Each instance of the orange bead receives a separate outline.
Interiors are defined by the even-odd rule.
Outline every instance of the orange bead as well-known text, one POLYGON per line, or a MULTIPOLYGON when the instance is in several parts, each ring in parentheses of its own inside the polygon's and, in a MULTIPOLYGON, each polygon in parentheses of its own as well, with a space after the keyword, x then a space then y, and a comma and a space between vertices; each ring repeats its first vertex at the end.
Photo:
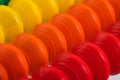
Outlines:
POLYGON ((1 64, 0 67, 0 80, 9 80, 8 77, 8 75, 5 69, 1 64))
POLYGON ((61 31, 60 31, 56 28, 54 28, 56 27, 50 24, 41 24, 39 25, 33 30, 33 34, 37 37, 43 42, 47 49, 49 54, 49 57, 50 63, 53 59, 54 61, 54 58, 58 55, 63 52, 66 52, 67 50, 67 44, 64 36, 61 31))
POLYGON ((77 19, 81 24, 83 28, 85 35, 86 40, 88 40, 92 37, 91 36, 96 34, 100 32, 101 30, 101 24, 99 19, 96 13, 89 7, 83 4, 77 4, 72 6, 68 9, 68 13, 77 19))
POLYGON ((115 10, 116 18, 117 21, 120 21, 120 0, 107 0, 110 2, 114 9, 115 10))
POLYGON ((12 45, 8 44, 0 44, 0 62, 6 70, 8 74, 9 78, 9 80, 18 80, 19 77, 23 76, 27 76, 28 74, 28 64, 26 59, 22 52, 17 48, 12 45))
POLYGON ((115 22, 115 12, 111 4, 106 0, 88 0, 84 3, 89 6, 95 11, 99 18, 101 23, 102 31, 105 31, 108 27, 110 25, 115 22))
POLYGON ((42 42, 40 41, 42 40, 40 40, 36 37, 30 34, 24 33, 19 35, 14 39, 13 44, 20 49, 22 49, 20 50, 24 52, 23 53, 25 56, 29 64, 30 69, 30 73, 31 72, 36 68, 43 65, 47 65, 48 63, 48 53, 46 48, 42 42))
POLYGON ((68 47, 68 49, 71 49, 74 45, 84 41, 85 39, 85 38, 82 26, 81 25, 75 18, 68 14, 58 14, 54 16, 51 21, 52 24, 56 26, 55 27, 59 29, 64 35, 66 39, 68 47))

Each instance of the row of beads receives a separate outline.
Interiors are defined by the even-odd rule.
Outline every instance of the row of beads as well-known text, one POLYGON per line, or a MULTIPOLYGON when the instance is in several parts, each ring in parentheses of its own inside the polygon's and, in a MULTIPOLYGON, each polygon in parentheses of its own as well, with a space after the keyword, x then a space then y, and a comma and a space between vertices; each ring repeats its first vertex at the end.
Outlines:
MULTIPOLYGON (((49 57, 49 64, 53 61, 56 56, 64 52, 70 51, 73 46, 85 40, 90 40, 91 36, 101 32, 101 28, 102 26, 102 31, 105 31, 109 25, 115 22, 115 10, 110 3, 106 0, 102 0, 96 1, 97 0, 87 1, 83 4, 76 4, 70 7, 66 12, 67 13, 60 13, 54 16, 48 23, 44 24, 40 24, 41 22, 45 22, 49 20, 49 18, 55 14, 57 13, 52 13, 50 9, 55 10, 49 6, 48 5, 53 2, 50 2, 47 0, 48 2, 46 5, 47 8, 45 8, 45 3, 47 2, 39 2, 39 0, 30 1, 24 0, 11 0, 9 4, 7 5, 10 7, 4 6, 0 6, 0 11, 1 11, 0 15, 1 31, 1 35, 3 36, 0 40, 3 40, 0 42, 5 42, 3 41, 10 42, 14 38, 12 42, 13 45, 7 44, 1 44, 0 48, 1 50, 1 59, 0 63, 4 66, 8 74, 10 80, 15 80, 22 76, 27 76, 29 70, 30 74, 33 70, 39 66, 46 65, 48 64, 48 55, 49 57), (23 33, 23 32, 31 32, 33 35, 27 33, 23 33), (39 24, 36 28, 33 27, 37 24, 39 24), (20 33, 24 34, 21 34, 16 37, 15 36, 20 33), (26 2, 26 5, 22 4, 26 2), (35 5, 37 4, 38 6, 35 5)), ((102 77, 101 76, 100 74, 98 75, 99 71, 96 76, 93 70, 92 70, 90 65, 88 66, 87 70, 89 74, 89 78, 83 78, 83 80, 91 80, 92 78, 90 74, 91 72, 92 71, 94 79, 97 80, 100 78, 102 79, 100 80, 107 79, 109 75, 109 63, 107 60, 107 56, 104 61, 105 62, 106 62, 104 69, 106 68, 106 73, 102 74, 101 72, 101 74, 106 77, 102 77), (90 72, 89 68, 90 67, 91 71, 90 72), (97 79, 95 78, 98 77, 97 79)), ((119 68, 115 65, 119 65, 118 61, 115 60, 117 60, 116 55, 114 56, 112 52, 111 54, 113 55, 107 55, 110 60, 111 65, 113 69, 111 74, 114 74, 119 73, 119 68), (111 61, 114 60, 113 62, 111 61)), ((76 64, 80 67, 83 68, 82 65, 85 64, 84 66, 89 64, 87 61, 83 62, 84 58, 82 58, 80 64, 76 64)), ((80 78, 76 77, 77 75, 73 76, 76 80, 80 80, 80 78)), ((70 79, 71 80, 75 79, 70 77, 71 74, 67 74, 70 79)), ((86 72, 82 69, 83 73, 79 74, 77 74, 82 76, 82 75, 86 72)), ((119 51, 115 53, 119 56, 119 51)), ((64 54, 68 56, 73 54, 64 54)), ((87 56, 91 59, 88 61, 92 60, 89 56, 87 56)), ((95 68, 95 66, 91 66, 94 68, 95 68)), ((58 63, 60 62, 56 62, 56 64, 58 63)), ((118 4, 118 1, 117 3, 114 4, 118 4)), ((79 58, 78 61, 79 63, 79 58)), ((95 60, 98 61, 100 60, 95 60)))
POLYGON ((59 80, 96 80, 108 80, 108 78, 110 74, 113 75, 120 73, 120 64, 119 66, 120 58, 120 39, 119 41, 120 35, 120 22, 118 22, 113 24, 105 31, 107 32, 102 32, 92 37, 91 41, 90 41, 79 43, 71 48, 69 52, 64 52, 64 53, 59 55, 55 58, 51 64, 52 65, 46 66, 48 65, 41 66, 33 71, 32 76, 32 78, 30 78, 24 77, 19 79, 22 80, 59 80))

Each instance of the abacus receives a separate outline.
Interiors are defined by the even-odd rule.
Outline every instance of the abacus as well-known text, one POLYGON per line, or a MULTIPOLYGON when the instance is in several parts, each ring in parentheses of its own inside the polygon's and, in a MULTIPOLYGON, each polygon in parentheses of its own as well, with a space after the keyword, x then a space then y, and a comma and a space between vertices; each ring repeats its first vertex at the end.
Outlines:
POLYGON ((0 80, 108 80, 110 75, 116 75, 120 73, 120 21, 119 23, 120 17, 120 0, 0 0, 0 80))

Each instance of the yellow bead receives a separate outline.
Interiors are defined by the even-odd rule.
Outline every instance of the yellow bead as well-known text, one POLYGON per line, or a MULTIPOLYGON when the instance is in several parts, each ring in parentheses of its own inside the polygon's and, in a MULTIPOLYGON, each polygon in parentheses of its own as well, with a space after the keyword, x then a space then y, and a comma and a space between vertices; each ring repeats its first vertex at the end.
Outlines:
POLYGON ((67 9, 74 4, 74 0, 56 0, 57 3, 59 8, 60 12, 66 12, 67 9))
POLYGON ((59 12, 59 10, 57 4, 55 0, 31 0, 36 3, 36 4, 39 8, 40 12, 41 10, 43 22, 48 22, 51 17, 59 12))
POLYGON ((75 3, 82 3, 86 0, 75 0, 75 3))
POLYGON ((0 24, 0 43, 4 43, 5 41, 5 37, 4 32, 2 28, 2 26, 4 25, 0 24))
POLYGON ((24 31, 30 33, 35 26, 41 23, 42 18, 41 17, 41 13, 39 9, 35 3, 33 1, 29 0, 11 0, 9 4, 7 5, 16 11, 20 16, 23 22, 24 26, 24 31))
POLYGON ((3 26, 2 27, 5 34, 5 41, 7 42, 11 42, 11 41, 17 34, 22 33, 23 33, 23 24, 19 16, 15 11, 8 7, 3 5, 0 5, 0 22, 3 26))

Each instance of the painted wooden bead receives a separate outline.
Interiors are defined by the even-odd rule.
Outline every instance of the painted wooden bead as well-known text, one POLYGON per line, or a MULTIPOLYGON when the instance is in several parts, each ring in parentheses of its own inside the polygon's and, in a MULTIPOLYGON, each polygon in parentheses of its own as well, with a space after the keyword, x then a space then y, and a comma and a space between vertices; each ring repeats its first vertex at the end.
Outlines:
POLYGON ((62 32, 65 37, 67 42, 68 50, 69 50, 76 44, 80 42, 83 42, 85 39, 85 37, 82 26, 81 25, 76 19, 68 14, 64 14, 60 13, 62 14, 58 14, 53 17, 50 22, 51 23, 58 29, 62 32))
POLYGON ((107 80, 110 74, 110 66, 108 58, 102 49, 101 49, 96 45, 90 42, 85 42, 78 44, 72 48, 71 53, 72 53, 79 56, 81 58, 85 61, 91 70, 93 76, 93 80, 99 80, 97 79, 103 80, 107 80))
POLYGON ((30 71, 31 73, 34 69, 39 67, 40 66, 47 65, 48 63, 48 52, 45 46, 42 42, 41 40, 40 40, 36 37, 31 34, 24 33, 19 35, 13 40, 13 44, 21 50, 26 58, 29 64, 30 71))
POLYGON ((67 54, 62 54, 56 58, 54 62, 52 63, 52 67, 53 66, 59 69, 65 73, 70 79, 71 80, 93 80, 92 77, 91 71, 90 70, 88 66, 82 59, 75 55, 70 53, 65 53, 67 54))
POLYGON ((106 32, 102 32, 104 33, 99 33, 99 34, 93 37, 92 42, 93 42, 99 46, 106 54, 110 62, 111 74, 114 75, 120 73, 120 64, 119 66, 120 62, 120 40, 118 38, 111 34, 106 32))
POLYGON ((39 8, 40 11, 42 15, 42 18, 43 22, 48 22, 51 17, 59 12, 59 9, 55 0, 32 0, 39 8))
POLYGON ((102 31, 105 31, 108 27, 110 24, 114 23, 116 19, 115 18, 115 12, 113 7, 109 2, 108 0, 88 0, 84 2, 86 3, 85 4, 92 8, 94 10, 98 16, 100 20, 101 24, 102 31))
POLYGON ((50 62, 53 61, 56 56, 62 53, 67 51, 67 44, 64 36, 61 31, 59 31, 56 27, 52 25, 47 23, 48 24, 41 24, 36 27, 33 31, 33 35, 34 35, 40 39, 43 43, 47 49, 48 51, 49 56, 49 60, 50 62))
POLYGON ((5 34, 5 42, 11 42, 12 39, 15 38, 16 35, 20 33, 23 33, 24 31, 23 29, 23 25, 22 21, 20 17, 15 11, 10 8, 6 6, 0 5, 0 23, 3 25, 2 28, 5 34))
POLYGON ((21 51, 17 48, 14 46, 10 44, 0 44, 0 62, 2 66, 3 64, 3 66, 6 70, 8 74, 9 80, 18 80, 19 78, 19 77, 23 76, 27 76, 28 74, 28 67, 29 69, 27 61, 25 57, 21 51))
POLYGON ((90 40, 91 37, 96 34, 100 32, 101 32, 101 24, 99 19, 96 13, 89 7, 83 4, 76 4, 74 5, 69 8, 67 13, 71 15, 77 19, 80 23, 81 24, 84 31, 86 40, 90 40))
POLYGON ((42 20, 41 15, 41 11, 40 13, 39 9, 33 1, 29 0, 11 0, 9 4, 8 5, 9 7, 16 11, 19 15, 23 22, 24 28, 24 32, 25 32, 29 33, 33 31, 32 30, 36 25, 41 23, 42 20))

